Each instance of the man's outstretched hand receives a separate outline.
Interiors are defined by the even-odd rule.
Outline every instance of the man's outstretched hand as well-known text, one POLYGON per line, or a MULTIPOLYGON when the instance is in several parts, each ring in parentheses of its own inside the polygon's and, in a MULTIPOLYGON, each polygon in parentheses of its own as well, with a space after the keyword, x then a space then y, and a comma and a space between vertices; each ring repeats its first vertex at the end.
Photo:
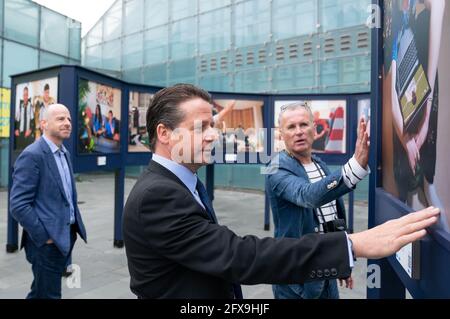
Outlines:
POLYGON ((386 257, 394 254, 404 246, 421 238, 426 235, 426 228, 438 221, 439 208, 429 207, 420 211, 411 213, 400 218, 392 220, 368 230, 348 235, 353 244, 354 257, 364 257, 370 259, 374 259, 386 257))
POLYGON ((369 157, 370 143, 369 137, 367 131, 367 123, 363 120, 365 119, 361 118, 359 123, 357 141, 356 140, 355 151, 354 156, 355 158, 362 168, 366 168, 368 164, 369 157))

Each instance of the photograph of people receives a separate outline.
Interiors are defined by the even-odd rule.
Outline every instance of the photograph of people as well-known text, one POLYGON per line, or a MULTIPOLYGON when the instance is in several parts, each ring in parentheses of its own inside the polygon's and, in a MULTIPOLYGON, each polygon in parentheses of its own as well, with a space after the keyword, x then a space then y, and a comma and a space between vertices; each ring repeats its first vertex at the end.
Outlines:
POLYGON ((16 103, 15 116, 15 127, 14 131, 15 137, 15 144, 14 149, 19 150, 23 150, 27 146, 34 142, 35 138, 35 121, 34 119, 35 115, 34 108, 29 97, 29 87, 22 85, 18 85, 16 90, 16 94, 20 100, 16 103))
MULTIPOLYGON (((440 80, 442 75, 447 78, 450 68, 448 64, 439 72, 441 63, 440 58, 449 55, 448 45, 441 45, 443 38, 444 15, 449 15, 449 9, 444 0, 408 0, 395 0, 386 2, 386 27, 384 31, 384 53, 385 57, 383 90, 387 93, 383 101, 383 128, 383 156, 384 170, 383 182, 385 189, 413 208, 432 206, 439 207, 442 213, 437 227, 450 232, 450 202, 444 196, 450 186, 448 179, 442 181, 441 176, 447 176, 449 168, 439 165, 439 159, 447 161, 450 151, 448 147, 439 147, 439 135, 448 136, 449 132, 447 123, 438 124, 438 116, 439 104, 449 104, 448 94, 440 91, 440 84, 449 82, 440 80), (437 174, 437 167, 441 168, 441 174, 437 174), (441 99, 444 95, 448 99, 441 99)), ((447 34, 450 30, 448 20, 446 26, 447 34)))
POLYGON ((99 137, 100 136, 104 133, 104 123, 105 121, 101 111, 100 105, 98 103, 96 106, 93 123, 93 131, 95 135, 95 136, 99 137))
POLYGON ((325 149, 326 143, 328 139, 330 131, 330 124, 328 120, 320 117, 320 112, 316 110, 313 114, 314 118, 313 122, 315 125, 316 129, 316 133, 314 137, 314 141, 312 145, 312 148, 316 150, 324 151, 325 149))
POLYGON ((15 136, 14 149, 20 151, 42 136, 43 131, 40 125, 42 120, 44 111, 48 106, 57 102, 58 84, 58 78, 56 77, 29 82, 19 84, 16 86, 14 136, 15 136))
POLYGON ((128 136, 128 152, 150 152, 149 147, 149 143, 148 134, 146 128, 146 113, 151 101, 153 94, 131 91, 129 95, 129 113, 128 136))
POLYGON ((219 143, 215 149, 225 146, 225 151, 234 153, 237 152, 262 152, 264 148, 263 101, 218 99, 213 101, 213 118, 214 126, 223 137, 219 139, 219 143))
MULTIPOLYGON (((312 147, 313 151, 320 153, 345 153, 346 149, 345 139, 346 133, 346 100, 311 100, 309 101, 275 101, 275 118, 277 120, 282 105, 297 102, 301 103, 302 102, 306 103, 313 113, 315 130, 314 141, 312 147)), ((285 144, 279 131, 279 123, 275 120, 274 141, 274 151, 279 152, 285 149, 285 144)))
POLYGON ((35 109, 36 131, 36 137, 40 137, 43 133, 43 129, 41 128, 40 124, 43 119, 44 113, 48 107, 48 106, 56 103, 56 99, 52 96, 51 96, 49 83, 45 83, 42 95, 36 96, 33 101, 34 109, 35 109))
POLYGON ((117 123, 118 120, 114 117, 113 112, 110 110, 108 113, 108 118, 105 124, 104 137, 107 138, 112 139, 116 141, 119 141, 120 137, 119 133, 119 126, 117 123))
POLYGON ((121 91, 117 89, 104 85, 82 79, 80 79, 79 86, 79 110, 78 133, 78 147, 80 153, 112 153, 119 152, 120 148, 120 122, 121 100, 121 91))

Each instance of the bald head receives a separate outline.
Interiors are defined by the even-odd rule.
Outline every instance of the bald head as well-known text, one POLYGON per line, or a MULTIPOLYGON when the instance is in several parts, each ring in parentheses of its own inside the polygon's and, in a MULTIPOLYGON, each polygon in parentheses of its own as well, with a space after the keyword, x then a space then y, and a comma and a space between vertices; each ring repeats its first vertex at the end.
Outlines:
POLYGON ((70 113, 67 107, 62 104, 52 104, 45 108, 43 114, 41 125, 44 130, 44 135, 51 140, 57 145, 61 145, 64 140, 70 137, 72 127, 71 122, 71 118, 70 113))
POLYGON ((69 113, 70 113, 68 109, 65 105, 61 104, 52 104, 48 106, 44 109, 42 120, 48 120, 55 112, 62 111, 66 111, 69 113))

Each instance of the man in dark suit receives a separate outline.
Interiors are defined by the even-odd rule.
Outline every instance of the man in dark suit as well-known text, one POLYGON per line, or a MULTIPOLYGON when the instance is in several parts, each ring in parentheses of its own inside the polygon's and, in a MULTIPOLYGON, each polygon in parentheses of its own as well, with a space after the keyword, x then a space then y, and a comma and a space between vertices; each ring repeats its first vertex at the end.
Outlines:
POLYGON ((209 93, 191 85, 180 84, 162 90, 156 93, 147 112, 147 128, 153 157, 147 169, 140 177, 129 195, 125 208, 123 220, 123 234, 131 280, 130 289, 140 298, 242 298, 239 284, 279 284, 300 283, 323 279, 323 275, 329 279, 350 277, 351 271, 350 264, 354 257, 378 258, 390 255, 406 244, 425 235, 424 228, 436 222, 437 209, 426 209, 361 233, 347 235, 344 231, 320 235, 308 234, 299 239, 285 238, 278 239, 268 238, 260 239, 254 236, 239 237, 227 228, 218 224, 210 201, 203 185, 197 178, 196 171, 210 160, 212 148, 217 135, 213 128, 212 103, 209 93))
POLYGON ((76 232, 86 241, 86 233, 77 204, 77 196, 70 156, 62 141, 69 138, 71 133, 71 119, 69 111, 64 105, 55 104, 48 107, 44 114, 41 123, 44 133, 42 137, 27 147, 19 156, 14 164, 13 181, 10 197, 11 214, 24 228, 21 244, 21 248, 25 247, 26 257, 31 264, 34 278, 28 298, 48 298, 57 299, 61 298, 61 278, 76 239, 76 232))

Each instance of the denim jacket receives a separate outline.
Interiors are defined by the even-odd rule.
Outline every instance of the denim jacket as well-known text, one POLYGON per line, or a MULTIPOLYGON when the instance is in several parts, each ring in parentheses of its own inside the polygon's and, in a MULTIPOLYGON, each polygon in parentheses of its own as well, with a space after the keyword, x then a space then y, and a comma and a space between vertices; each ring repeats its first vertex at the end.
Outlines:
MULTIPOLYGON (((281 151, 272 161, 273 174, 267 174, 266 187, 270 201, 275 228, 275 237, 299 238, 303 235, 319 231, 319 221, 316 214, 315 209, 335 199, 338 217, 346 220, 344 203, 341 197, 352 190, 344 184, 341 169, 331 173, 326 164, 313 154, 312 159, 319 164, 326 176, 321 180, 315 183, 311 183, 303 166, 285 151, 281 151)), ((323 289, 324 281, 318 281, 300 285, 276 285, 276 290, 286 297, 295 298, 317 298, 323 289)))

